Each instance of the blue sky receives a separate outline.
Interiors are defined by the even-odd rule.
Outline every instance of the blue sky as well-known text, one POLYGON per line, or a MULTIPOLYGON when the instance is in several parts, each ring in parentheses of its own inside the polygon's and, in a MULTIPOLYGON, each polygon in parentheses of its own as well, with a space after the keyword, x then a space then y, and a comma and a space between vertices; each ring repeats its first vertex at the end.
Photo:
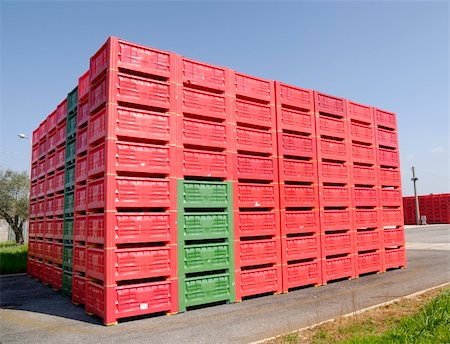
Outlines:
POLYGON ((56 106, 76 84, 79 76, 87 70, 89 58, 111 34, 133 42, 175 52, 201 61, 233 68, 246 73, 321 91, 396 112, 398 120, 404 195, 412 195, 410 166, 415 165, 419 179, 419 194, 449 192, 449 6, 447 2, 173 2, 30 2, 2 1, 1 6, 1 70, 0 168, 29 170, 30 142, 17 138, 18 133, 29 134, 56 106))

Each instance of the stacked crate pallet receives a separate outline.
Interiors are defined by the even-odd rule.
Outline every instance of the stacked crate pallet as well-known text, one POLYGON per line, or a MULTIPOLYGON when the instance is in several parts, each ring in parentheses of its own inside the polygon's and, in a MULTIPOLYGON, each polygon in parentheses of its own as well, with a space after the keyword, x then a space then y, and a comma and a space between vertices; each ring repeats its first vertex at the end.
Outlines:
MULTIPOLYGON (((422 216, 426 216, 426 224, 450 224, 450 194, 431 194, 429 195, 418 196, 420 215, 422 216)), ((404 223, 410 225, 416 225, 416 212, 415 199, 412 195, 408 197, 403 197, 404 223)))
POLYGON ((233 108, 234 142, 234 158, 235 164, 233 192, 234 198, 235 233, 236 239, 236 297, 238 301, 245 297, 267 293, 282 293, 281 246, 279 219, 279 197, 276 132, 275 101, 275 94, 273 82, 230 71, 231 87, 230 91, 233 108))
MULTIPOLYGON (((73 303, 84 305, 86 313, 99 315, 105 324, 115 324, 118 319, 154 313, 171 314, 199 306, 238 301, 248 297, 285 292, 301 286, 326 284, 331 281, 405 266, 404 239, 396 122, 394 114, 318 92, 246 75, 226 68, 209 65, 171 53, 134 44, 111 37, 90 60, 89 70, 79 78, 78 85, 33 133, 28 273, 71 298, 73 303)), ((440 200, 432 205, 445 209, 440 200)))
POLYGON ((401 183, 398 138, 396 117, 394 113, 388 112, 380 109, 374 108, 375 137, 377 156, 377 163, 379 170, 380 195, 379 199, 380 217, 382 231, 384 258, 383 256, 384 269, 402 267, 406 267, 406 258, 403 219, 401 183))
POLYGON ((380 225, 378 202, 379 198, 379 187, 378 170, 376 156, 375 136, 373 112, 371 107, 350 101, 346 102, 348 118, 348 128, 351 160, 351 175, 353 194, 352 196, 353 218, 355 233, 355 272, 356 276, 367 273, 374 272, 381 272, 383 268, 382 263, 383 259, 382 244, 382 229, 380 225))
POLYGON ((355 237, 352 212, 351 158, 350 153, 351 142, 348 136, 348 118, 344 99, 328 95, 318 92, 314 92, 316 123, 319 197, 321 224, 322 281, 326 285, 328 281, 355 277, 354 262, 354 241, 355 237))
POLYGON ((308 285, 320 285, 322 281, 319 211, 315 125, 314 102, 312 91, 276 82, 275 82, 277 102, 276 115, 277 123, 278 159, 280 191, 281 230, 282 244, 283 286, 284 293, 293 288, 308 285))
POLYGON ((96 314, 103 318, 106 324, 113 324, 120 318, 159 312, 171 313, 177 311, 177 272, 175 223, 176 197, 175 160, 173 154, 174 127, 171 122, 174 101, 173 86, 170 82, 171 71, 175 68, 169 54, 131 44, 112 38, 91 58, 89 78, 89 113, 88 124, 87 183, 86 291, 85 312, 96 314))
POLYGON ((177 56, 178 74, 176 78, 176 88, 178 96, 176 120, 177 124, 178 182, 178 249, 179 311, 184 311, 189 307, 219 302, 235 302, 234 257, 234 246, 231 179, 233 164, 229 146, 232 142, 231 127, 231 109, 230 96, 226 94, 228 79, 225 69, 177 56))

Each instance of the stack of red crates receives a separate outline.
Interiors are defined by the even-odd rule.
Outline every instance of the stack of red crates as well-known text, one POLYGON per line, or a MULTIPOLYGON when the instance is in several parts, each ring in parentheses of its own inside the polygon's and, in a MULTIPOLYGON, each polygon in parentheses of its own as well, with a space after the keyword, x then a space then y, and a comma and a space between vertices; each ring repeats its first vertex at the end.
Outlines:
POLYGON ((174 84, 171 79, 175 69, 171 54, 131 44, 112 38, 91 58, 89 76, 89 116, 87 122, 87 183, 86 202, 87 218, 86 289, 85 304, 87 312, 96 314, 103 318, 106 324, 114 323, 120 318, 158 312, 174 312, 177 308, 177 272, 175 223, 176 197, 175 160, 173 154, 176 137, 171 119, 174 115, 174 84))
POLYGON ((29 249, 28 270, 31 276, 40 279, 43 283, 51 285, 56 290, 60 290, 62 286, 62 254, 64 195, 64 176, 66 129, 66 115, 67 103, 65 99, 40 125, 33 133, 32 142, 31 186, 30 191, 29 249))
POLYGON ((377 160, 380 188, 379 204, 380 212, 380 228, 382 231, 384 258, 383 256, 384 269, 403 267, 406 265, 406 257, 404 235, 404 228, 402 204, 401 179, 399 157, 399 152, 396 114, 379 109, 374 108, 375 138, 377 153, 377 160))
POLYGON ((231 76, 231 89, 233 112, 233 122, 235 135, 233 148, 235 165, 233 191, 234 200, 233 202, 235 223, 236 289, 236 300, 240 300, 244 297, 265 293, 282 293, 281 249, 280 240, 278 178, 275 105, 275 94, 273 82, 230 71, 231 76))
MULTIPOLYGON (((399 158, 395 114, 322 93, 242 74, 226 68, 208 65, 174 54, 111 38, 90 60, 90 69, 78 80, 73 226, 72 302, 85 305, 86 312, 99 315, 108 325, 121 318, 152 313, 174 313, 190 307, 219 301, 232 302, 254 295, 285 292, 300 286, 326 284, 330 281, 406 266, 399 158)), ((30 216, 29 274, 58 290, 62 288, 64 188, 67 101, 63 101, 33 134, 30 216)), ((432 202, 446 216, 449 197, 432 202)))
MULTIPOLYGON (((420 215, 422 216, 426 216, 426 224, 446 224, 450 223, 450 194, 431 194, 429 195, 418 196, 420 215)), ((416 224, 416 214, 415 199, 412 195, 408 197, 403 197, 404 220, 405 224, 411 225, 416 224)))
POLYGON ((321 245, 319 215, 319 203, 317 169, 316 136, 313 92, 278 82, 276 82, 276 105, 279 179, 282 247, 283 285, 283 291, 286 292, 290 289, 306 285, 318 285, 322 283, 321 260, 321 245))

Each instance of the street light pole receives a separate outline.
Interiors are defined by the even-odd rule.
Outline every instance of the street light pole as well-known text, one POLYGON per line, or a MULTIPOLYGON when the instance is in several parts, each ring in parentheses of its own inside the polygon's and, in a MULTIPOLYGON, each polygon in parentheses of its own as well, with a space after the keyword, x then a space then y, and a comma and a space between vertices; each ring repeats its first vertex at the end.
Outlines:
POLYGON ((413 181, 414 189, 415 204, 416 214, 416 221, 417 225, 420 225, 420 215, 419 202, 417 192, 416 181, 417 183, 418 179, 415 175, 415 169, 413 165, 412 167, 412 173, 413 177, 411 180, 413 181))

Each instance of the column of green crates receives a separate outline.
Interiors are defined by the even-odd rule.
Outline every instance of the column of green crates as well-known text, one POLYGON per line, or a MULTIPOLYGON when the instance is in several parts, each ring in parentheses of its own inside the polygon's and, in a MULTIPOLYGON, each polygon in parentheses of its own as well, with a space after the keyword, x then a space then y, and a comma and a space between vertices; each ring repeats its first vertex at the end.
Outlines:
POLYGON ((74 203, 75 169, 76 145, 76 139, 75 141, 77 124, 76 119, 77 113, 78 91, 77 87, 68 94, 67 103, 66 140, 65 175, 64 204, 63 246, 63 270, 62 293, 67 296, 71 296, 72 290, 73 243, 74 203))
POLYGON ((214 182, 183 180, 178 180, 178 265, 179 287, 179 311, 183 312, 188 307, 223 301, 235 302, 233 215, 232 202, 232 182, 214 182))

